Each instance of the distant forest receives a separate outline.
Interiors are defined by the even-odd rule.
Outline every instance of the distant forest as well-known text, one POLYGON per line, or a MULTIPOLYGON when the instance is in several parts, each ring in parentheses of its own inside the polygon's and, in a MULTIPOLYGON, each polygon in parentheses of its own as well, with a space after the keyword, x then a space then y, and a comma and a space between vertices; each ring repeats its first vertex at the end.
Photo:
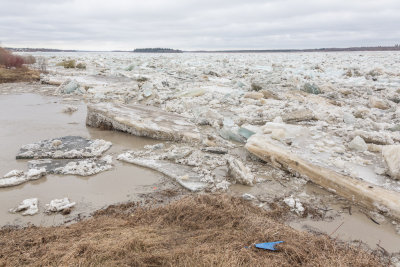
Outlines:
POLYGON ((334 52, 357 51, 400 51, 400 45, 398 44, 397 44, 393 46, 382 46, 360 47, 338 48, 328 48, 306 49, 281 49, 259 50, 229 50, 209 51, 191 51, 189 52, 206 53, 266 53, 289 52, 334 52))
POLYGON ((184 51, 175 49, 167 48, 136 48, 138 49, 134 49, 133 52, 138 53, 184 53, 182 52, 184 51))

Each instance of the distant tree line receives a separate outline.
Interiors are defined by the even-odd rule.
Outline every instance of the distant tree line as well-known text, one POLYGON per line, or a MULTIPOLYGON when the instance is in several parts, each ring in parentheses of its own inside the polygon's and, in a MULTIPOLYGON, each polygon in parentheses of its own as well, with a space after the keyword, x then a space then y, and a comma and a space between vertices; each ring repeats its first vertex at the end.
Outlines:
POLYGON ((182 52, 184 51, 175 49, 167 48, 136 48, 138 49, 134 49, 133 52, 138 53, 184 53, 182 52))
MULTIPOLYGON (((185 52, 206 53, 259 53, 294 52, 329 52, 352 51, 400 51, 400 44, 396 44, 392 46, 378 46, 360 47, 338 48, 327 48, 305 49, 260 49, 248 50, 250 49, 242 50, 212 50, 184 51, 176 49, 166 48, 138 48, 133 50, 133 52, 138 53, 181 53, 185 52)), ((8 50, 14 52, 87 52, 84 50, 62 50, 58 49, 38 48, 5 48, 8 50)), ((115 50, 112 52, 131 52, 129 51, 115 50)), ((95 51, 98 52, 107 52, 105 51, 95 51)))
POLYGON ((265 53, 288 52, 334 52, 357 51, 400 51, 400 44, 397 44, 393 46, 380 46, 360 47, 338 48, 327 48, 305 49, 285 49, 253 50, 229 50, 209 51, 192 51, 190 52, 205 53, 265 53))

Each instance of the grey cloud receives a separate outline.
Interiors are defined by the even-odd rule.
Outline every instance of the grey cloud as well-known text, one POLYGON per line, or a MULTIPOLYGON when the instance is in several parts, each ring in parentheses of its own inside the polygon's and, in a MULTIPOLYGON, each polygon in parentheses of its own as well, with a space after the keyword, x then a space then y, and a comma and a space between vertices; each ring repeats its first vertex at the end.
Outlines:
POLYGON ((3 45, 19 47, 50 47, 72 49, 132 49, 136 47, 150 47, 159 46, 186 49, 250 49, 336 47, 370 45, 391 45, 400 42, 400 34, 397 28, 400 23, 400 1, 394 0, 373 1, 369 0, 338 1, 318 0, 301 1, 295 0, 251 0, 247 1, 231 0, 214 1, 180 0, 174 1, 152 0, 142 1, 122 0, 106 1, 84 0, 46 0, 26 1, 18 0, 2 0, 0 12, 0 40, 3 45))

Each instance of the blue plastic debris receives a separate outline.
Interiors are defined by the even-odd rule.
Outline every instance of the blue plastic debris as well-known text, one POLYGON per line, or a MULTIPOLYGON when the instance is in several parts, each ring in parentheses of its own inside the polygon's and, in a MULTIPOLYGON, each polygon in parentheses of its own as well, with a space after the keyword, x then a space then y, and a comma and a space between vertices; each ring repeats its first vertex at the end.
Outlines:
POLYGON ((285 241, 278 241, 274 242, 271 242, 255 244, 255 247, 258 248, 267 250, 276 251, 277 249, 275 247, 276 244, 282 243, 285 241))

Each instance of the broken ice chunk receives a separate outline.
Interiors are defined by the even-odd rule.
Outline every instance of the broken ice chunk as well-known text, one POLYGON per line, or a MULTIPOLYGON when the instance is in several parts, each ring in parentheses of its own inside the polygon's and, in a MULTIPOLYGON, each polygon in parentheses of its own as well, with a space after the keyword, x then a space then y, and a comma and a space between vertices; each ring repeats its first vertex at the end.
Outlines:
POLYGON ((196 97, 204 95, 206 92, 206 90, 204 89, 196 89, 194 90, 190 90, 192 91, 185 92, 179 95, 179 97, 196 97))
POLYGON ((286 131, 283 129, 273 129, 271 133, 271 138, 280 141, 278 140, 283 140, 286 136, 286 131))
POLYGON ((316 116, 315 116, 314 112, 309 109, 304 108, 300 108, 300 109, 290 112, 288 112, 282 115, 282 120, 287 123, 292 123, 296 122, 307 121, 316 120, 316 116))
POLYGON ((302 215, 305 209, 304 208, 302 204, 299 200, 298 198, 293 198, 293 196, 291 196, 284 199, 285 204, 289 206, 290 207, 292 211, 296 212, 298 215, 302 215))
POLYGON ((33 215, 37 213, 38 213, 38 199, 36 198, 29 198, 31 199, 26 199, 21 202, 16 208, 10 210, 11 213, 14 213, 23 211, 22 214, 22 215, 26 216, 27 215, 33 215))
POLYGON ((245 143, 246 139, 241 135, 239 133, 239 128, 237 125, 229 126, 232 124, 228 121, 225 125, 225 119, 224 122, 224 126, 220 129, 219 133, 221 137, 227 140, 230 140, 242 143, 245 143))
POLYGON ((30 169, 25 173, 22 171, 17 170, 13 170, 8 173, 1 178, 0 181, 0 188, 3 187, 7 187, 19 185, 28 181, 32 180, 36 180, 46 175, 46 170, 43 168, 38 169, 36 168, 32 168, 34 169, 30 169))
POLYGON ((385 110, 389 108, 390 106, 387 102, 383 100, 373 96, 369 98, 369 107, 374 108, 385 110))
POLYGON ((356 151, 361 152, 365 151, 369 148, 368 147, 364 140, 360 136, 356 136, 349 144, 349 148, 356 151))
POLYGON ((387 146, 382 147, 382 155, 388 167, 389 173, 390 176, 395 179, 400 180, 400 145, 391 145, 387 146))
POLYGON ((256 133, 244 127, 240 127, 238 131, 238 133, 242 136, 247 139, 251 137, 251 136, 256 133))
POLYGON ((205 152, 217 154, 224 154, 228 153, 228 150, 226 148, 222 147, 208 147, 200 149, 205 152))
POLYGON ((58 138, 45 140, 35 143, 22 146, 19 152, 16 157, 18 159, 43 158, 51 158, 68 159, 79 158, 98 157, 112 146, 111 142, 99 139, 93 140, 88 139, 78 136, 66 136, 58 138))
POLYGON ((162 143, 157 143, 159 144, 151 145, 146 145, 145 144, 144 149, 150 150, 154 150, 163 149, 165 145, 162 143))
POLYGON ((147 88, 147 90, 146 88, 143 92, 143 96, 147 98, 151 96, 153 94, 152 90, 147 88))
POLYGON ((242 195, 242 198, 246 200, 255 200, 256 198, 256 197, 248 193, 246 193, 242 195))
POLYGON ((320 94, 321 92, 320 88, 315 84, 305 83, 302 89, 301 90, 308 93, 313 94, 320 94))
POLYGON ((22 170, 13 170, 9 172, 2 177, 5 178, 9 178, 14 176, 19 177, 25 174, 24 173, 22 170))
POLYGON ((247 98, 248 98, 256 100, 258 100, 264 97, 264 94, 259 92, 249 92, 243 95, 245 96, 242 97, 247 98))
POLYGON ((93 159, 44 159, 29 161, 28 165, 31 168, 44 168, 48 173, 70 175, 74 175, 87 176, 96 174, 105 171, 112 169, 112 156, 108 155, 102 158, 98 159, 97 158, 93 159))
POLYGON ((79 83, 75 80, 68 80, 61 84, 57 91, 59 93, 67 94, 76 93, 81 94, 85 92, 80 88, 80 87, 79 83))
POLYGON ((233 127, 235 124, 233 120, 231 118, 225 117, 223 120, 223 125, 229 127, 233 127))
POLYGON ((73 113, 77 111, 78 109, 77 107, 69 105, 67 105, 62 111, 65 113, 73 113))
POLYGON ((353 132, 353 136, 360 136, 367 143, 371 143, 379 145, 389 145, 394 144, 394 142, 389 133, 382 131, 376 132, 378 131, 369 131, 357 130, 353 132))
POLYGON ((50 204, 46 204, 46 207, 45 212, 49 213, 52 212, 58 212, 63 211, 67 209, 71 208, 77 204, 74 202, 70 202, 68 198, 66 197, 62 199, 55 199, 50 201, 50 204))
POLYGON ((247 167, 240 161, 232 157, 231 157, 227 160, 229 171, 229 173, 236 183, 246 185, 253 185, 255 178, 248 167, 247 167))
POLYGON ((31 180, 35 180, 38 179, 46 174, 46 169, 44 168, 36 169, 38 168, 32 168, 31 170, 30 168, 26 174, 27 178, 31 180))
POLYGON ((223 181, 222 181, 216 184, 215 187, 218 190, 224 191, 228 190, 228 189, 231 184, 231 183, 225 180, 223 181))

